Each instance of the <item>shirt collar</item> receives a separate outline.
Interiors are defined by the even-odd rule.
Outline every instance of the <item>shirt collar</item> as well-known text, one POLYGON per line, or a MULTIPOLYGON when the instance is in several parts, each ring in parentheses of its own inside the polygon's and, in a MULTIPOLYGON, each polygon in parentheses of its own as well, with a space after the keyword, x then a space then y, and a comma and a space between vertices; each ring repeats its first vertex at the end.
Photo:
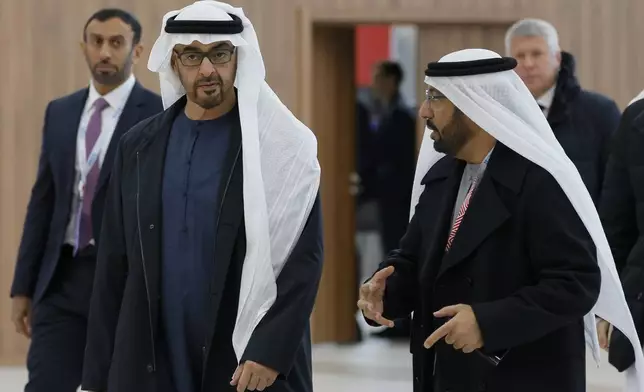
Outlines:
POLYGON ((556 86, 556 84, 549 89, 540 97, 537 100, 538 104, 547 110, 551 107, 554 97, 556 86))
POLYGON ((490 158, 495 147, 492 147, 484 159, 481 163, 475 164, 468 163, 465 168, 464 175, 470 183, 479 178, 483 173, 486 169, 490 158))
POLYGON ((135 84, 136 80, 132 73, 129 78, 119 86, 107 94, 101 96, 96 89, 93 81, 90 81, 89 92, 88 98, 86 104, 86 110, 92 107, 97 99, 101 98, 105 99, 111 108, 119 109, 124 107, 135 84))

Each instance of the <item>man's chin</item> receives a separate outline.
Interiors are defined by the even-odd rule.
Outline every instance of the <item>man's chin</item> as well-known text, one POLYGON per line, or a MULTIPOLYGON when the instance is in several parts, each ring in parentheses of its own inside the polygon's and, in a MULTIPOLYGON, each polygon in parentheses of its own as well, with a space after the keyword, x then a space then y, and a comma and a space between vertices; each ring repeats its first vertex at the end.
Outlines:
POLYGON ((433 146, 435 151, 439 153, 446 154, 447 154, 445 147, 441 141, 439 139, 438 141, 434 141, 433 146))
POLYGON ((218 100, 199 100, 197 103, 200 107, 206 110, 212 109, 220 105, 221 104, 221 100, 217 99, 218 100))
POLYGON ((122 77, 121 73, 117 72, 103 72, 97 71, 93 73, 93 77, 96 82, 100 84, 109 86, 113 85, 117 85, 123 82, 124 78, 122 77))

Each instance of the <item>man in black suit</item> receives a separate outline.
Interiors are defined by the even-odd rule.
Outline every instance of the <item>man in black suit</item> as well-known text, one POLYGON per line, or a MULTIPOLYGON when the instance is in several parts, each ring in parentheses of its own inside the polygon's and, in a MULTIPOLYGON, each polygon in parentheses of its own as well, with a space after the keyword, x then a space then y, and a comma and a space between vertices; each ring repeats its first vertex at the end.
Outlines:
POLYGON ((558 145, 537 105, 513 69, 517 62, 481 48, 452 53, 429 65, 427 98, 420 110, 420 116, 427 121, 427 138, 421 149, 412 200, 416 210, 399 248, 384 261, 374 275, 361 289, 359 306, 370 323, 392 326, 392 320, 405 317, 413 312, 411 349, 413 356, 414 392, 457 391, 524 392, 553 391, 582 392, 586 389, 584 319, 599 297, 601 276, 596 249, 590 229, 595 233, 601 226, 585 227, 588 211, 595 212, 592 200, 573 164, 558 145), (579 213, 567 197, 577 189, 577 200, 586 216, 579 213))
POLYGON ((139 60, 141 52, 141 26, 133 15, 118 9, 104 9, 91 16, 85 26, 81 46, 92 76, 89 87, 50 102, 46 110, 38 172, 29 203, 11 291, 12 303, 12 318, 17 332, 31 339, 27 362, 29 377, 25 392, 73 392, 80 386, 89 305, 92 289, 97 245, 95 239, 99 238, 105 194, 118 141, 125 132, 140 121, 163 110, 159 96, 141 86, 132 75, 132 67, 139 60))
POLYGON ((547 119, 555 136, 578 170, 595 203, 599 203, 602 193, 602 184, 608 159, 610 141, 619 124, 620 110, 614 100, 602 94, 582 88, 576 74, 576 64, 574 55, 562 50, 559 44, 558 32, 552 24, 544 20, 530 18, 520 20, 508 29, 505 42, 507 54, 515 58, 518 63, 516 71, 528 88, 547 119))
MULTIPOLYGON (((356 154, 357 158, 356 165, 360 181, 360 192, 356 198, 357 232, 377 231, 380 235, 383 254, 397 248, 399 240, 405 233, 415 167, 416 149, 416 122, 412 111, 405 107, 400 91, 404 75, 401 65, 392 61, 384 61, 376 64, 371 91, 371 99, 365 103, 358 102, 356 115, 357 125, 356 154)), ((374 335, 386 338, 409 338, 410 319, 397 321, 396 328, 386 329, 374 335)))

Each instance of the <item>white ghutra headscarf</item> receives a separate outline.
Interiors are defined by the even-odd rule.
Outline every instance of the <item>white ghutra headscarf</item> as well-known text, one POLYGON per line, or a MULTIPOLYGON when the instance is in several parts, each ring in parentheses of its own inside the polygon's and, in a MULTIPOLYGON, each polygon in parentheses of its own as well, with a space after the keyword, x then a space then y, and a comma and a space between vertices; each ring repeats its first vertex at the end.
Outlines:
MULTIPOLYGON (((601 271, 601 288, 598 300, 591 312, 585 316, 586 343, 591 347, 596 363, 600 362, 600 351, 597 337, 595 315, 605 319, 625 334, 633 345, 636 358, 635 366, 627 370, 626 391, 631 392, 644 391, 644 357, 630 311, 627 305, 608 242, 605 235, 595 206, 576 168, 559 143, 537 103, 518 75, 512 70, 468 76, 426 77, 425 83, 441 92, 460 110, 480 127, 509 148, 551 173, 567 196, 589 232, 596 246, 598 261, 601 271)), ((424 187, 420 182, 427 172, 444 155, 433 150, 433 142, 429 136, 431 132, 426 129, 418 159, 412 194, 411 211, 412 216, 424 187)), ((449 63, 501 58, 500 54, 484 49, 466 49, 449 54, 440 59, 438 63, 449 63)))
POLYGON ((247 246, 242 275, 237 317, 233 337, 233 347, 239 361, 255 328, 276 299, 277 291, 276 280, 300 236, 317 196, 320 180, 320 169, 317 157, 317 141, 313 133, 292 114, 265 82, 265 68, 254 28, 241 9, 218 1, 204 0, 194 3, 180 10, 171 11, 164 16, 160 35, 152 49, 148 64, 150 70, 159 74, 164 108, 168 108, 186 93, 178 77, 171 68, 172 50, 176 44, 188 45, 195 41, 205 44, 228 41, 237 48, 238 60, 235 86, 238 90, 238 102, 242 139, 243 163, 243 197, 247 246), (177 22, 193 21, 230 23, 239 17, 244 31, 234 34, 188 33, 170 34, 166 32, 166 24, 172 17, 177 22))

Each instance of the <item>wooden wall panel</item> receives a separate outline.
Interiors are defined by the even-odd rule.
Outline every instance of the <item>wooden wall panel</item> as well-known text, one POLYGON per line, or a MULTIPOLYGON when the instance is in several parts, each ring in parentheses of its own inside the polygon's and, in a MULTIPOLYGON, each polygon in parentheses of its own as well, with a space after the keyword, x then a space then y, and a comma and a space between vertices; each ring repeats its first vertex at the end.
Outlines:
POLYGON ((315 27, 313 31, 313 41, 316 46, 313 59, 313 87, 314 95, 312 101, 314 108, 312 126, 317 135, 322 171, 321 193, 324 218, 325 262, 320 289, 312 319, 314 341, 319 342, 340 341, 345 342, 354 340, 356 331, 355 317, 358 286, 354 246, 354 198, 350 193, 350 174, 354 172, 355 98, 355 84, 353 71, 354 31, 352 27, 331 28, 327 27, 315 27))
MULTIPOLYGON (((622 107, 644 87, 644 55, 639 40, 644 34, 644 25, 638 19, 644 12, 644 2, 637 0, 622 0, 615 2, 600 0, 406 0, 236 0, 233 4, 243 6, 255 24, 267 69, 268 80, 281 99, 298 114, 304 114, 309 97, 302 97, 302 92, 317 93, 300 86, 300 65, 307 62, 297 58, 301 43, 296 9, 304 8, 311 18, 323 23, 396 22, 427 24, 460 24, 475 23, 495 26, 508 24, 521 17, 541 17, 551 20, 559 30, 562 46, 576 56, 582 86, 613 96, 622 107)), ((29 0, 6 0, 0 2, 0 41, 3 45, 4 55, 0 65, 1 84, 0 93, 0 362, 22 363, 26 343, 16 336, 8 322, 9 310, 7 296, 27 201, 35 173, 44 108, 49 100, 85 86, 89 76, 78 46, 83 24, 91 13, 100 7, 117 6, 130 10, 138 16, 144 28, 144 43, 148 49, 142 62, 136 68, 137 77, 146 86, 157 90, 158 79, 146 70, 147 54, 160 30, 160 19, 165 12, 189 4, 191 0, 90 0, 86 1, 68 0, 49 1, 29 0)), ((343 62, 341 66, 350 71, 350 65, 343 62)), ((313 121, 309 110, 308 122, 313 121)))
POLYGON ((640 71, 644 65, 644 54, 637 39, 644 34, 644 25, 638 19, 644 11, 644 2, 637 0, 621 0, 617 2, 598 0, 541 0, 537 2, 528 0, 380 0, 345 0, 338 2, 323 0, 300 0, 300 3, 309 3, 315 18, 328 23, 350 23, 355 21, 374 23, 391 22, 425 24, 476 24, 507 25, 521 18, 528 17, 544 18, 552 22, 559 31, 562 48, 574 54, 577 60, 578 72, 582 86, 610 96, 623 108, 644 86, 644 74, 640 71))

